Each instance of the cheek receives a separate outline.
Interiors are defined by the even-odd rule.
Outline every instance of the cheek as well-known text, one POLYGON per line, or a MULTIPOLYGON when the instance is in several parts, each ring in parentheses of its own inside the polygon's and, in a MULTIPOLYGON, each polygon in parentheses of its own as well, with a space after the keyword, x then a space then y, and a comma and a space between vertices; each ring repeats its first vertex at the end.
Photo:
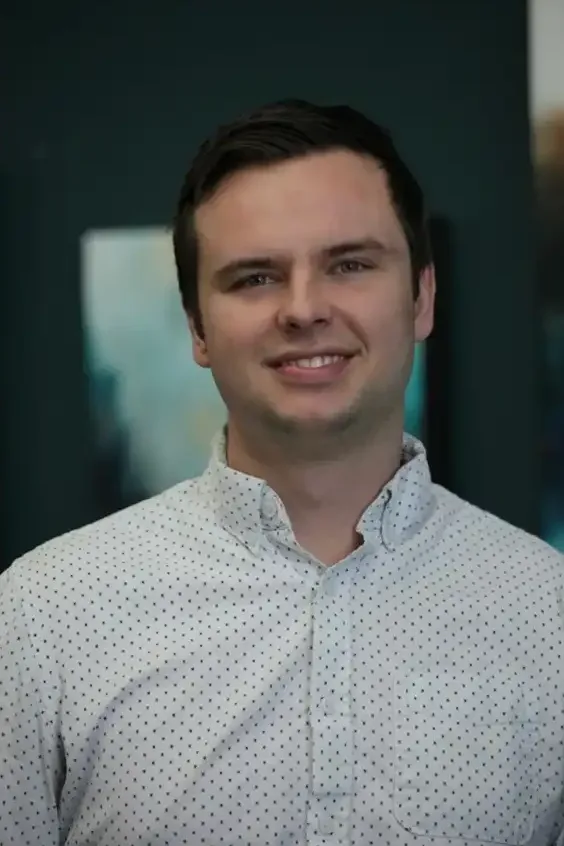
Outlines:
POLYGON ((392 296, 383 290, 380 296, 371 298, 368 307, 365 300, 363 308, 357 310, 357 322, 365 335, 369 345, 380 352, 387 349, 391 352, 394 348, 403 347, 413 341, 414 333, 414 311, 413 302, 403 297, 392 296))
POLYGON ((224 373, 229 379, 229 374, 241 369, 244 362, 249 359, 256 344, 256 330, 246 314, 240 314, 238 309, 231 307, 225 303, 221 303, 207 310, 204 321, 206 333, 206 341, 207 353, 212 370, 224 373))
POLYGON ((265 313, 266 309, 260 307, 260 303, 242 302, 225 297, 212 298, 207 302, 203 311, 206 338, 209 342, 209 347, 219 353, 228 351, 239 352, 240 358, 254 349, 260 348, 261 343, 268 333, 268 328, 271 324, 271 317, 265 313))

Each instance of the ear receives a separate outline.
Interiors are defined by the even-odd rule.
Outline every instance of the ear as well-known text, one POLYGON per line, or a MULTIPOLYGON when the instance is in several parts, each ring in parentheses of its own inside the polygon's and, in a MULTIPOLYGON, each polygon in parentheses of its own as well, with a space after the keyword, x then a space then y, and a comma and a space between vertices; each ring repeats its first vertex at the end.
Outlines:
POLYGON ((424 268, 419 277, 419 291, 415 303, 415 339, 417 343, 426 340, 431 333, 434 323, 434 312, 436 289, 435 270, 432 262, 424 268))
POLYGON ((193 358, 196 364, 203 368, 209 368, 210 364, 207 349, 207 345, 204 338, 198 329, 194 318, 191 314, 188 318, 191 337, 192 339, 192 350, 193 358))

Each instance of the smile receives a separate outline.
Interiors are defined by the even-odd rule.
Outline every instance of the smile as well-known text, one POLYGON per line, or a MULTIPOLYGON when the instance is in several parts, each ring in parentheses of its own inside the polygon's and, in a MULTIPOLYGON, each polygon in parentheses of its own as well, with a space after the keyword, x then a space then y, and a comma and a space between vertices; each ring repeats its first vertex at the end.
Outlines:
POLYGON ((272 366, 274 371, 283 382, 298 386, 329 386, 338 382, 348 369, 354 356, 345 354, 323 354, 315 356, 302 357, 275 362, 272 366))
POLYGON ((302 358, 281 363, 278 367, 293 367, 311 369, 315 369, 327 366, 337 362, 346 360, 346 357, 342 355, 321 355, 309 358, 302 358))

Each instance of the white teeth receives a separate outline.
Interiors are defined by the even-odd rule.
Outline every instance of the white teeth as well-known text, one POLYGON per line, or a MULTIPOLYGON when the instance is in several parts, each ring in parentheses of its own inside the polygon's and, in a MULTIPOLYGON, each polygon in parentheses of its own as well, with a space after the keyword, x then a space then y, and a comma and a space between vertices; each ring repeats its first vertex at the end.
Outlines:
POLYGON ((303 358, 295 361, 289 362, 287 363, 291 365, 303 368, 319 368, 334 363, 343 359, 343 356, 339 355, 326 355, 324 356, 318 356, 311 358, 303 358))

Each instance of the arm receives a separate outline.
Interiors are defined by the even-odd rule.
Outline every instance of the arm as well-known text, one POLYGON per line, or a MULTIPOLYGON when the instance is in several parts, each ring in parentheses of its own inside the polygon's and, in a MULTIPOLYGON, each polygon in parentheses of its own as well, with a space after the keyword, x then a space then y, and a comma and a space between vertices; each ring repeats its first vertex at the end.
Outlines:
POLYGON ((59 846, 60 842, 56 799, 64 771, 63 757, 57 737, 56 724, 57 703, 51 702, 51 715, 42 702, 41 681, 49 669, 38 662, 30 640, 21 594, 18 584, 18 563, 0 576, 0 822, 1 842, 7 846, 59 846))

